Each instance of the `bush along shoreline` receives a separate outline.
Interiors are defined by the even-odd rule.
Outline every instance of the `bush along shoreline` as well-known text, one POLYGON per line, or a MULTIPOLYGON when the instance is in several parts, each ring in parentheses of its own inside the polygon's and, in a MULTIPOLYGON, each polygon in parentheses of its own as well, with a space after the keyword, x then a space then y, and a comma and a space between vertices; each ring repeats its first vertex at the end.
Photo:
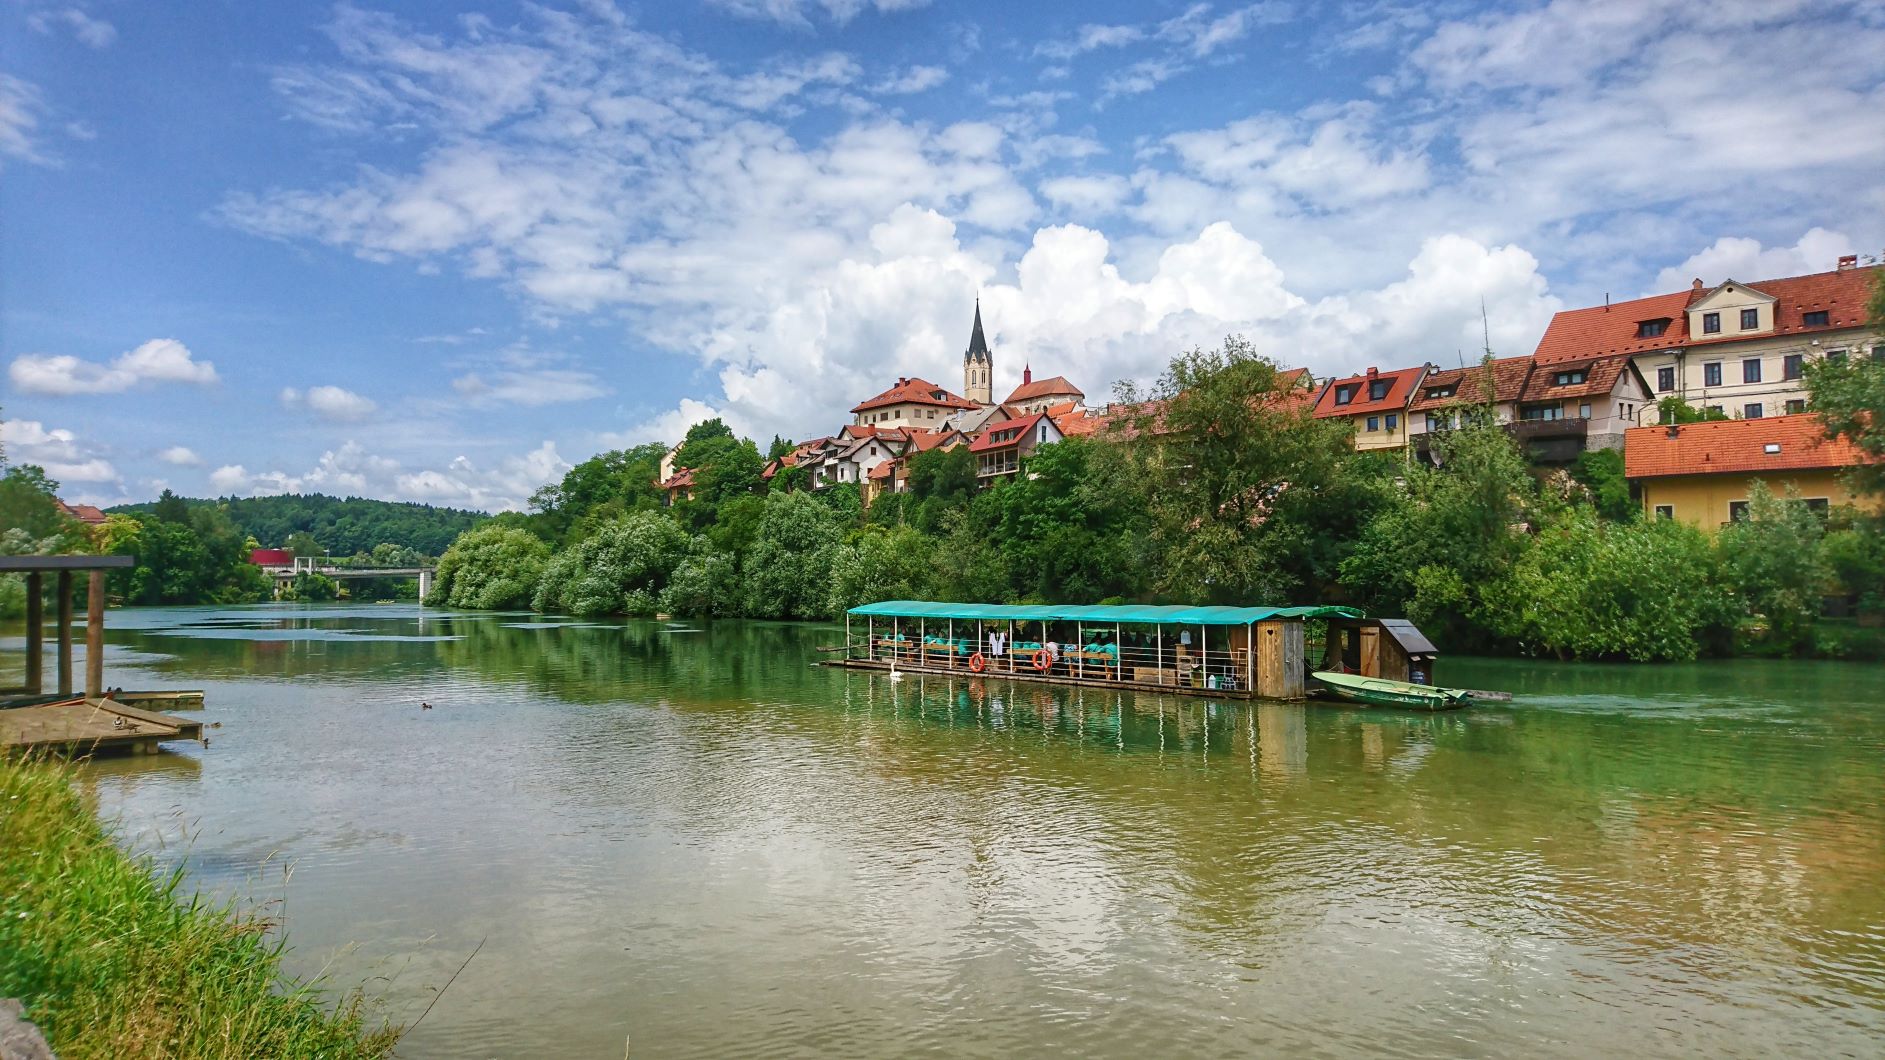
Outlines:
POLYGON ((320 983, 291 980, 279 969, 284 945, 260 916, 186 895, 185 870, 158 873, 149 859, 125 854, 74 788, 71 767, 44 762, 0 760, 0 998, 16 998, 62 1059, 314 1057, 342 1060, 389 1057, 401 1030, 369 1022, 367 1001, 359 992, 330 996, 320 983))

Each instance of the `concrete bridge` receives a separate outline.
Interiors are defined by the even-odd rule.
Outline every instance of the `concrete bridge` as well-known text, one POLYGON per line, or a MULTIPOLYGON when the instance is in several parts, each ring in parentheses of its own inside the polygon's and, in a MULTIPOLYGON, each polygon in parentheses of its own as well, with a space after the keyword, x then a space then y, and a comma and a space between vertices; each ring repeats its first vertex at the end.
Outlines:
POLYGON ((302 574, 315 573, 340 581, 373 578, 417 578, 421 601, 430 591, 436 567, 367 567, 335 565, 329 557, 297 557, 291 566, 266 566, 262 570, 275 580, 278 597, 282 587, 302 574))

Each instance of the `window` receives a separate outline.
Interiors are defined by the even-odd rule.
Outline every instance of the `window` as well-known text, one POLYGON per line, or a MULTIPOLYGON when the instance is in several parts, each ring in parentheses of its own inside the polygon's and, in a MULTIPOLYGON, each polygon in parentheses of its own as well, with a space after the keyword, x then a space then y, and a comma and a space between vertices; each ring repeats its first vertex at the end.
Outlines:
POLYGON ((1722 362, 1708 362, 1703 365, 1704 386, 1722 386, 1722 362))
POLYGON ((1366 429, 1371 432, 1379 430, 1379 417, 1373 416, 1367 418, 1366 425, 1366 429))
POLYGON ((1579 406, 1579 417, 1586 420, 1591 418, 1591 405, 1588 403, 1581 403, 1579 406))
POLYGON ((1446 414, 1429 412, 1426 415, 1426 427, 1429 432, 1444 430, 1450 428, 1449 418, 1446 414))
POLYGON ((1759 325, 1759 310, 1754 308, 1740 310, 1740 326, 1743 331, 1756 329, 1759 325))
POLYGON ((1399 425, 1399 415, 1396 413, 1388 413, 1385 418, 1385 426, 1387 430, 1392 431, 1397 429, 1399 425))
POLYGON ((1651 338, 1663 336, 1669 323, 1669 318, 1652 319, 1638 322, 1637 337, 1642 338, 1651 338))
POLYGON ((1830 511, 1829 498, 1805 498, 1804 503, 1809 510, 1823 519, 1829 515, 1830 511))
POLYGON ((1785 405, 1786 413, 1790 415, 1801 414, 1806 411, 1806 401, 1803 399, 1789 399, 1785 405))
POLYGON ((1744 500, 1729 502, 1728 508, 1729 520, 1733 522, 1743 522, 1748 520, 1748 502, 1744 500))
POLYGON ((1657 388, 1659 392, 1672 392, 1675 388, 1675 370, 1673 366, 1659 368, 1657 372, 1657 388))
POLYGON ((1748 419, 1762 418, 1763 412, 1763 407, 1761 403, 1746 403, 1743 408, 1743 418, 1748 419))
POLYGON ((1387 380, 1376 380, 1370 384, 1369 393, 1370 400, 1381 400, 1387 397, 1391 384, 1387 380))
POLYGON ((1659 519, 1673 519, 1674 513, 1672 505, 1654 505, 1654 516, 1659 519))
POLYGON ((1725 415, 1724 407, 1718 404, 1714 405, 1706 406, 1706 410, 1720 416, 1725 415))
POLYGON ((1553 386, 1562 386, 1576 384, 1585 382, 1588 377, 1588 369, 1580 369, 1557 372, 1554 376, 1553 386))
POLYGON ((1803 378, 1803 354, 1787 354, 1783 359, 1783 379, 1788 380, 1797 380, 1803 378))
POLYGON ((1829 325, 1829 311, 1822 310, 1804 312, 1802 319, 1802 325, 1806 327, 1823 327, 1829 325))
POLYGON ((1702 331, 1706 334, 1715 334, 1721 332, 1720 312, 1710 312, 1704 314, 1702 319, 1703 323, 1702 331))
POLYGON ((1352 403, 1357 388, 1355 384, 1338 385, 1335 390, 1335 402, 1338 406, 1352 403))
POLYGON ((1563 414, 1560 406, 1556 404, 1526 406, 1521 409, 1520 419, 1527 421, 1547 421, 1561 419, 1563 414))
POLYGON ((1762 377, 1761 360, 1757 358, 1749 358, 1742 362, 1744 383, 1760 383, 1762 377))
POLYGON ((1454 396, 1457 391, 1457 384, 1443 385, 1426 389, 1426 398, 1431 399, 1440 399, 1454 396))
MULTIPOLYGON (((1847 357, 1847 351, 1843 349, 1834 349, 1826 352, 1825 356, 1825 360, 1829 362, 1836 363, 1844 362, 1847 357)), ((1875 350, 1875 357, 1878 355, 1875 350)))

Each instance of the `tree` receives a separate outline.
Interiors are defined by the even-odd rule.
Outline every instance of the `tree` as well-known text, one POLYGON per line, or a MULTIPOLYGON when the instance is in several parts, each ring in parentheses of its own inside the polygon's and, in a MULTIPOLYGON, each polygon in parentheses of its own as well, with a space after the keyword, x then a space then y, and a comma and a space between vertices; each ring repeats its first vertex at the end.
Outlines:
POLYGON ((547 540, 560 542, 578 539, 600 525, 638 511, 654 510, 662 506, 663 497, 656 483, 666 448, 657 442, 629 449, 602 453, 571 468, 558 483, 542 487, 531 498, 536 527, 547 540))
POLYGON ((863 604, 895 599, 921 599, 926 596, 931 580, 931 548, 926 538, 912 528, 871 526, 859 531, 835 551, 831 561, 829 612, 838 613, 863 604))
POLYGON ((766 458, 768 462, 778 459, 790 453, 795 447, 795 443, 791 440, 775 434, 767 451, 766 458))
POLYGON ((1632 498, 1625 471, 1622 451, 1613 449, 1588 450, 1579 455, 1572 472, 1574 479, 1589 491, 1593 505, 1600 516, 1614 522, 1632 521, 1640 515, 1640 508, 1632 498))
POLYGON ((762 618, 824 618, 830 614, 829 578, 833 555, 842 538, 842 527, 831 506, 818 496, 803 492, 768 494, 752 548, 745 565, 744 614, 762 618))
POLYGON ((511 609, 529 607, 551 551, 542 540, 524 530, 512 527, 488 526, 465 532, 445 550, 435 574, 432 589, 425 601, 427 605, 483 609, 511 609))
POLYGON ((643 615, 656 613, 671 576, 690 549, 689 537, 674 520, 659 512, 639 512, 615 521, 554 557, 545 569, 532 604, 537 611, 582 615, 643 615))
POLYGON ((1767 650, 1781 654, 1797 654, 1811 648, 1814 629, 1831 577, 1820 548, 1825 529, 1819 517, 1809 509, 1791 486, 1784 497, 1777 497, 1759 480, 1749 481, 1747 517, 1725 526, 1717 536, 1717 551, 1727 584, 1739 597, 1747 614, 1763 619, 1767 630, 1762 643, 1767 650))
POLYGON ((1868 306, 1869 321, 1877 341, 1872 357, 1865 357, 1858 348, 1842 358, 1827 357, 1810 360, 1805 367, 1805 379, 1809 395, 1809 409, 1819 417, 1830 437, 1843 438, 1859 448, 1870 459, 1850 470, 1850 477, 1858 491, 1870 493, 1885 492, 1885 423, 1881 422, 1881 410, 1885 410, 1885 358, 1878 351, 1885 348, 1885 269, 1881 269, 1868 306))
POLYGON ((311 534, 304 532, 297 532, 290 535, 283 543, 282 548, 291 553, 298 559, 320 557, 328 554, 311 534))
POLYGON ((946 513, 966 505, 973 499, 979 487, 976 458, 966 444, 947 449, 933 449, 915 454, 910 458, 908 467, 909 501, 906 506, 911 523, 924 533, 935 533, 941 528, 946 513))
POLYGON ((735 556, 716 550, 706 537, 696 536, 686 557, 676 566, 660 599, 661 609, 679 615, 701 618, 724 617, 738 615, 742 604, 740 579, 735 556))
POLYGON ((151 510, 151 514, 161 521, 184 525, 189 523, 190 505, 166 487, 151 510))
POLYGON ((1661 399, 1658 403, 1658 422, 1662 424, 1684 424, 1726 420, 1730 418, 1725 412, 1718 408, 1711 407, 1698 409, 1679 397, 1672 395, 1661 399))

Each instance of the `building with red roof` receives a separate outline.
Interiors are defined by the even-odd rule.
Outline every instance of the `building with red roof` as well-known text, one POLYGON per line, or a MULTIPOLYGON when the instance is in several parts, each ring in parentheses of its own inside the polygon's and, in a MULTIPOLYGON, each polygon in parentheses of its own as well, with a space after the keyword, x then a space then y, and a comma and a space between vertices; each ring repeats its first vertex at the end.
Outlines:
POLYGON ((108 517, 103 511, 95 506, 86 504, 69 505, 62 501, 55 499, 55 503, 64 514, 89 527, 102 525, 107 521, 108 517))
POLYGON ((1022 383, 1002 403, 1024 414, 1044 412, 1051 406, 1069 403, 1077 404, 1084 401, 1085 393, 1061 375, 1039 380, 1033 380, 1030 366, 1024 366, 1022 383))
POLYGON ((1018 418, 990 424, 970 444, 969 449, 977 457, 977 475, 983 484, 990 484, 1000 478, 1017 474, 1022 460, 1038 446, 1059 442, 1064 437, 1052 419, 1042 411, 1018 418))
POLYGON ((1624 449, 1626 476, 1639 492, 1644 511, 1653 517, 1671 518, 1709 529, 1746 515, 1749 482, 1759 480, 1778 496, 1792 490, 1817 509, 1852 503, 1878 508, 1879 498, 1856 496, 1846 485, 1844 471, 1864 460, 1863 452, 1845 439, 1829 439, 1819 418, 1810 414, 1633 428, 1627 432, 1624 449))
POLYGON ((1421 383, 1434 366, 1425 364, 1417 367, 1384 372, 1372 367, 1363 374, 1327 381, 1314 404, 1314 416, 1322 419, 1343 418, 1355 425, 1355 447, 1362 451, 1406 446, 1408 439, 1407 409, 1421 383))
POLYGON ((1676 398, 1698 408, 1714 408, 1739 419, 1783 415, 1805 410, 1804 365, 1817 357, 1856 355, 1885 346, 1866 326, 1865 306, 1882 266, 1858 266, 1856 256, 1846 255, 1833 271, 1747 283, 1729 279, 1711 287, 1696 279, 1689 290, 1557 313, 1537 347, 1536 358, 1541 366, 1619 354, 1629 356, 1657 399, 1676 398))
POLYGON ((981 405, 946 390, 938 385, 916 377, 900 377, 895 385, 853 407, 854 424, 861 426, 904 427, 934 427, 955 411, 980 409, 981 405))

